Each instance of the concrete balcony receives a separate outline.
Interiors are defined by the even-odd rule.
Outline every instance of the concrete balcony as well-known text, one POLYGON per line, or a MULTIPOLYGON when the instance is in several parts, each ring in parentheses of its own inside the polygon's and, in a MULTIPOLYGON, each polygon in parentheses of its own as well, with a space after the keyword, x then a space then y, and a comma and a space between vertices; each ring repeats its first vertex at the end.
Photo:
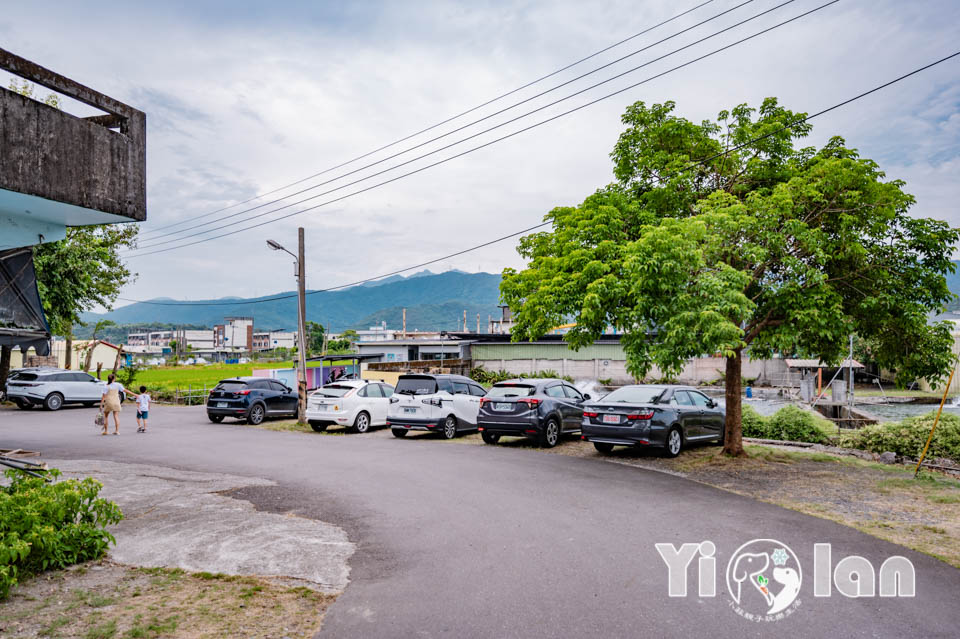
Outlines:
POLYGON ((146 220, 146 118, 145 113, 0 48, 0 68, 20 77, 95 108, 104 114, 87 117, 78 117, 0 87, 0 250, 54 241, 65 238, 66 227, 146 220))

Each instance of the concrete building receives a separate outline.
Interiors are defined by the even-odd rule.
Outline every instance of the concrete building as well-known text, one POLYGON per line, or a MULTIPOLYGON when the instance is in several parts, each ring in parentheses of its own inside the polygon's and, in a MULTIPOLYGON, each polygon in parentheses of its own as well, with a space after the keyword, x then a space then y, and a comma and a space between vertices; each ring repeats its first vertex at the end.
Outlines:
POLYGON ((451 359, 469 360, 471 356, 471 340, 450 338, 433 340, 427 339, 408 339, 386 340, 374 342, 359 342, 354 346, 359 354, 365 356, 380 355, 379 362, 397 362, 451 359))
POLYGON ((252 337, 253 341, 253 350, 259 352, 272 350, 278 348, 294 348, 297 344, 297 332, 280 330, 274 330, 263 332, 255 332, 252 337))
POLYGON ((38 291, 30 246, 65 239, 67 227, 146 220, 146 118, 144 113, 90 88, 0 48, 0 68, 13 75, 87 105, 92 115, 74 115, 0 86, 0 270, 0 348, 0 367, 6 367, 11 347, 34 349, 42 355, 49 352, 50 333, 38 291))
POLYGON ((213 348, 220 351, 231 351, 248 352, 253 349, 253 325, 254 319, 250 317, 226 317, 225 323, 214 327, 214 339, 213 348))

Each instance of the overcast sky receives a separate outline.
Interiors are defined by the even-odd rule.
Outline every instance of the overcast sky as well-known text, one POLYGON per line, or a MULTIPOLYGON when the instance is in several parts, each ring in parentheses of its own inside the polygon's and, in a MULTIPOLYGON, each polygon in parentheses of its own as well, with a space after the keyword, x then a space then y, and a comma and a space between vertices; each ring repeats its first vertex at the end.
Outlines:
MULTIPOLYGON (((229 215, 332 178, 516 102, 739 4, 744 0, 718 0, 557 76, 406 143, 255 202, 197 220, 202 215, 314 174, 450 117, 697 5, 702 0, 465 2, 252 2, 247 0, 83 3, 35 1, 5 4, 0 20, 1 46, 148 113, 148 221, 142 226, 142 246, 177 238, 160 234, 229 215), (180 228, 156 230, 186 220, 180 228)), ((272 224, 194 246, 129 260, 140 277, 122 293, 127 298, 169 297, 187 299, 261 295, 294 288, 290 259, 265 247, 269 237, 295 250, 297 226, 306 227, 308 288, 333 286, 412 265, 536 224, 555 205, 573 205, 612 179, 609 153, 621 129, 619 117, 628 103, 675 100, 678 114, 699 122, 744 101, 756 106, 769 95, 795 111, 815 112, 959 49, 960 2, 842 0, 799 21, 551 123, 392 184, 272 224)), ((956 59, 816 120, 810 143, 820 144, 836 133, 880 164, 890 178, 903 179, 918 201, 913 213, 960 223, 960 58, 956 59)), ((379 171, 634 67, 783 2, 756 0, 727 15, 539 99, 418 150, 304 194, 196 230, 230 231, 319 203, 443 158, 649 77, 826 2, 798 0, 734 30, 493 132, 372 180, 244 224, 242 220, 379 171)), ((495 272, 522 265, 511 240, 430 267, 495 272)))

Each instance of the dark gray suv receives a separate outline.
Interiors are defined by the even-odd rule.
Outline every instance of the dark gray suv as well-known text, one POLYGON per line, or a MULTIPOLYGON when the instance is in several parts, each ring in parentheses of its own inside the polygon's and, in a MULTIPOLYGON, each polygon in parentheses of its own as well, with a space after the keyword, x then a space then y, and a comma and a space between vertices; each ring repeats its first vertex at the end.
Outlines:
POLYGON ((725 408, 693 387, 672 385, 631 385, 619 388, 599 400, 584 405, 582 428, 582 438, 591 442, 600 453, 609 453, 616 445, 662 448, 665 456, 676 457, 685 445, 696 442, 722 442, 724 436, 725 408))
POLYGON ((558 443, 563 434, 580 432, 584 403, 591 396, 582 394, 570 384, 560 379, 514 379, 495 384, 481 400, 477 423, 483 439, 487 444, 496 444, 502 436, 515 436, 532 438, 538 441, 541 446, 552 447, 558 443))

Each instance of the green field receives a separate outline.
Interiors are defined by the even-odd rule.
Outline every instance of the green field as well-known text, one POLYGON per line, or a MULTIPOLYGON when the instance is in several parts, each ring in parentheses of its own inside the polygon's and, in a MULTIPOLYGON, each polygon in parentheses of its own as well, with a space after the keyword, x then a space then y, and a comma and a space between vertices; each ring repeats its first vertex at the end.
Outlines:
MULTIPOLYGON (((290 361, 285 362, 253 362, 246 364, 220 364, 185 366, 166 366, 146 368, 140 371, 136 376, 133 386, 137 389, 141 384, 152 390, 195 389, 214 386, 222 379, 241 376, 250 376, 253 369, 293 368, 295 364, 290 361)), ((325 365, 344 365, 352 362, 344 361, 325 365)), ((313 363, 308 362, 308 368, 313 363)))

